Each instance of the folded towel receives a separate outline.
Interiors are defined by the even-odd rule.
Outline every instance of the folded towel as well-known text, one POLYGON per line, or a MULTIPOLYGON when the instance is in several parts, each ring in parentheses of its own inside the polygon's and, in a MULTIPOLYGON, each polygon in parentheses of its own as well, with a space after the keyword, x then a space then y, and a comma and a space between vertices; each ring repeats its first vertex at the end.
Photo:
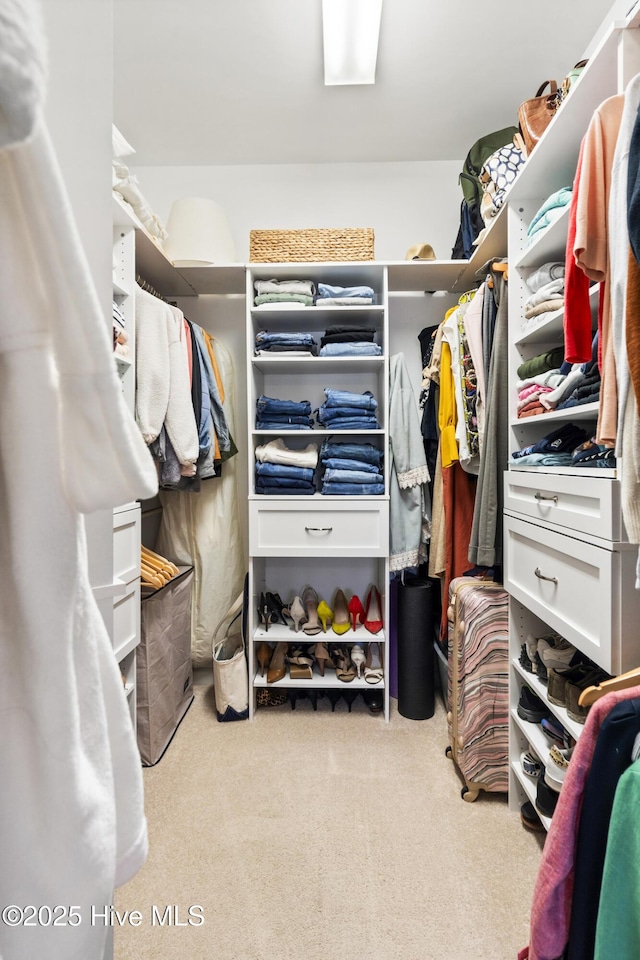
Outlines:
POLYGON ((312 280, 280 280, 273 279, 269 280, 255 280, 254 285, 257 295, 268 294, 280 294, 284 293, 299 294, 307 296, 314 296, 316 291, 315 284, 312 280))
POLYGON ((534 293, 543 286, 554 280, 563 279, 565 276, 565 263, 557 261, 549 261, 538 268, 525 280, 530 291, 534 293))
POLYGON ((564 295, 564 277, 562 277, 540 286, 525 302, 524 306, 525 310, 530 307, 534 307, 541 303, 564 295))
POLYGON ((276 304, 295 303, 304 306, 312 306, 314 301, 312 296, 308 295, 293 293, 269 293, 256 296, 255 301, 255 306, 261 306, 265 304, 276 304))
POLYGON ((544 314, 548 312, 554 312, 563 309, 564 305, 564 297, 557 297, 557 298, 546 300, 538 304, 537 306, 525 308, 524 315, 527 320, 544 314))

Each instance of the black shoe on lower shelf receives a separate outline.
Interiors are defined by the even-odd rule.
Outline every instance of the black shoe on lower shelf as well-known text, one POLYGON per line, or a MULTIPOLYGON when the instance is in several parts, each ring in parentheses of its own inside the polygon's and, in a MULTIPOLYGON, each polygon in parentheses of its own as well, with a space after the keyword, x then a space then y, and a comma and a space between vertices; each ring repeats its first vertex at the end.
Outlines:
POLYGON ((543 719, 551 716, 551 712, 541 699, 528 686, 523 686, 521 692, 518 704, 517 711, 519 717, 529 722, 538 723, 543 719))
POLYGON ((363 691, 363 699, 372 714, 377 714, 383 711, 384 707, 384 697, 382 691, 378 690, 374 690, 370 691, 363 691))
POLYGON ((521 822, 527 829, 538 832, 544 831, 545 829, 533 805, 530 801, 526 801, 520 807, 521 822))
POLYGON ((544 767, 538 779, 537 788, 536 801, 535 805, 539 813, 550 818, 553 816, 559 797, 559 793, 552 789, 545 781, 544 776, 545 772, 544 767))

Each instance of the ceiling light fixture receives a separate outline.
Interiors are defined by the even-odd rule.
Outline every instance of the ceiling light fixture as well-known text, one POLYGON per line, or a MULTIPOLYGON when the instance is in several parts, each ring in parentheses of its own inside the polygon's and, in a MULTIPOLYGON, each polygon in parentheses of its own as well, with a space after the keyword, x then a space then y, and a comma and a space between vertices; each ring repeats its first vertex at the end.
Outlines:
POLYGON ((375 76, 381 16, 382 0, 323 0, 324 85, 375 84, 375 76))

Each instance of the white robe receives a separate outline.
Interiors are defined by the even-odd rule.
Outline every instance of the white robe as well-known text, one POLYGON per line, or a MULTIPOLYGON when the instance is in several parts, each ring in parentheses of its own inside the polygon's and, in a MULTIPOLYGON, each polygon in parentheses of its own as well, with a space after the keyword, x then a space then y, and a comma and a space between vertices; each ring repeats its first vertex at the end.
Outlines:
POLYGON ((110 904, 114 886, 129 879, 145 860, 147 843, 139 758, 114 651, 90 588, 82 513, 153 495, 156 487, 155 467, 120 392, 105 318, 100 307, 45 128, 34 107, 22 126, 15 118, 10 129, 2 118, 11 115, 6 105, 22 103, 12 83, 5 84, 6 38, 16 42, 30 18, 21 21, 22 3, 0 0, 0 26, 15 28, 3 34, 4 52, 0 52, 0 145, 11 143, 12 131, 32 135, 30 142, 0 152, 0 905, 77 906, 83 922, 77 926, 0 926, 0 956, 5 960, 97 960, 102 957, 107 927, 90 924, 92 905, 110 904))

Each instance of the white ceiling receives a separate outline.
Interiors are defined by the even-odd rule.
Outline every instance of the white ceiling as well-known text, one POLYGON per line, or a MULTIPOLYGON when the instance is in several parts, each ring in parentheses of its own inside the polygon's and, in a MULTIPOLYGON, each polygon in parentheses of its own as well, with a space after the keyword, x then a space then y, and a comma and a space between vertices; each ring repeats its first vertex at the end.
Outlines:
POLYGON ((321 0, 115 0, 115 119, 137 150, 136 165, 185 165, 318 163, 360 161, 447 160, 462 158, 477 137, 515 122, 519 102, 534 95, 540 83, 551 76, 560 82, 586 48, 611 8, 611 0, 514 0, 492 5, 474 0, 384 0, 376 85, 360 87, 324 87, 322 67, 321 0))

